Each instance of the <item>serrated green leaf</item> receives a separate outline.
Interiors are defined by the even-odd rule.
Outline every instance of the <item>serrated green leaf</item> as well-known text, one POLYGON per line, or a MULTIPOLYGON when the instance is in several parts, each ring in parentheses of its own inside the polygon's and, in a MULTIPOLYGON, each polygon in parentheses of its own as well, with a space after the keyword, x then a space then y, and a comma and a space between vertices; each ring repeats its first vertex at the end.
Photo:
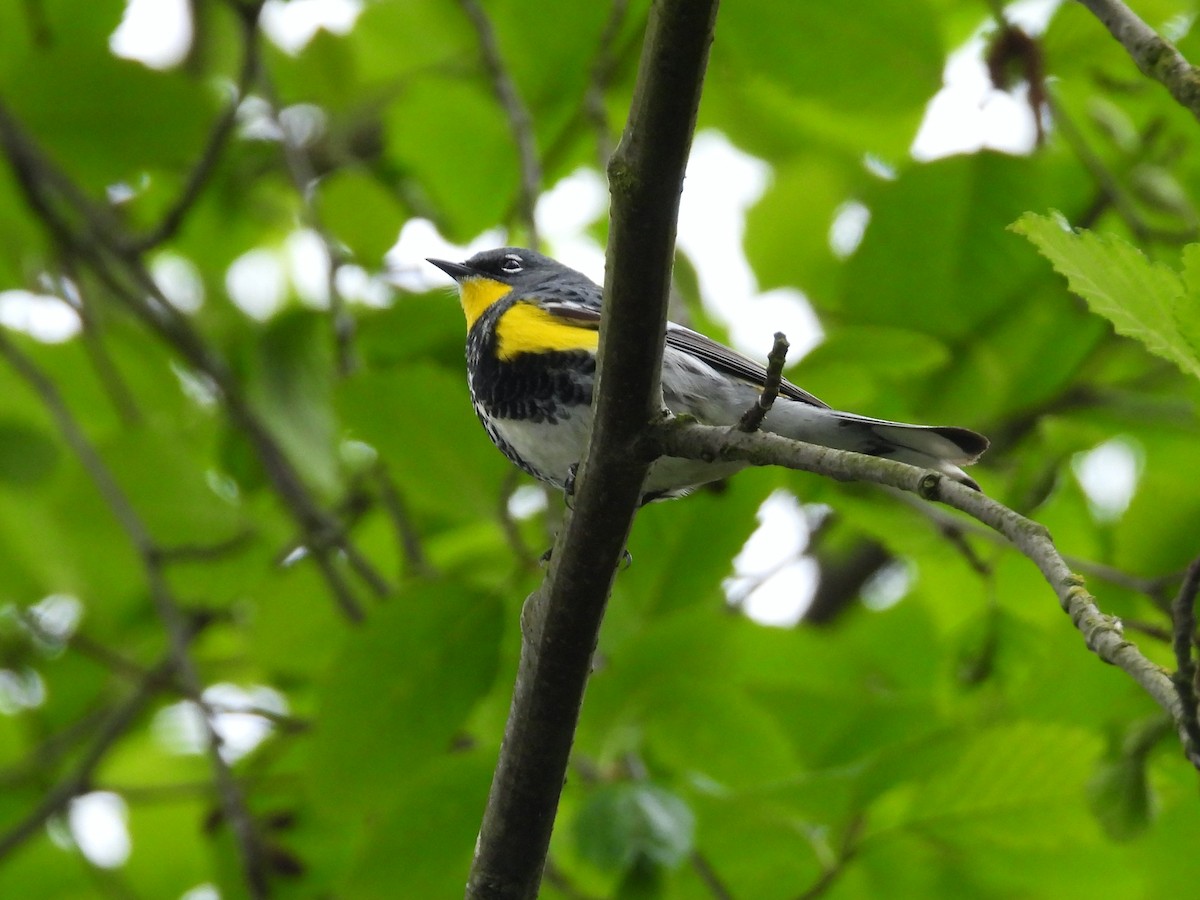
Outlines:
MULTIPOLYGON (((1086 780, 1085 762, 1099 750, 1097 737, 1080 729, 1030 722, 1019 722, 985 729, 960 746, 952 763, 939 769, 921 785, 899 789, 899 796, 907 795, 901 805, 906 810, 900 818, 906 828, 957 842, 1011 847, 1041 847, 1071 843, 1095 831, 1080 803, 1086 780)), ((884 829, 895 808, 890 808, 874 821, 884 829)))
POLYGON ((1085 300, 1092 311, 1108 319, 1118 333, 1138 340, 1151 352, 1172 361, 1188 374, 1200 378, 1200 356, 1179 331, 1177 308, 1185 301, 1185 286, 1179 275, 1166 265, 1148 260, 1140 250, 1120 238, 1088 231, 1069 231, 1055 218, 1027 212, 1012 226, 1012 230, 1028 238, 1067 280, 1071 290, 1085 300))
POLYGON ((1190 244, 1182 249, 1182 274, 1185 292, 1177 298, 1173 311, 1173 319, 1181 339, 1185 342, 1193 359, 1200 359, 1200 244, 1190 244))

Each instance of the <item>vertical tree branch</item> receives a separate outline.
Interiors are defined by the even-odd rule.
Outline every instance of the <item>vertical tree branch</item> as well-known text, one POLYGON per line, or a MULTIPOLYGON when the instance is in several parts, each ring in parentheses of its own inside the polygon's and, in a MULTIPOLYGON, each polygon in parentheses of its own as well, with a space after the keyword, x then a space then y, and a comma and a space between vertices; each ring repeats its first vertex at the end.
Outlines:
POLYGON ((1200 590, 1200 558, 1196 558, 1188 568, 1183 582, 1172 606, 1173 632, 1172 644, 1178 666, 1172 680, 1176 689, 1182 709, 1182 726, 1190 745, 1186 748, 1189 756, 1195 760, 1200 760, 1200 725, 1196 686, 1196 676, 1197 670, 1192 648, 1195 639, 1196 623, 1195 607, 1197 595, 1200 590))
POLYGON ((524 640, 510 714, 466 890, 469 899, 532 900, 537 894, 591 659, 612 580, 621 558, 651 457, 644 436, 661 409, 660 368, 678 204, 716 13, 716 0, 659 0, 651 10, 629 123, 609 169, 613 198, 593 431, 577 483, 574 508, 560 532, 546 581, 527 601, 522 617, 524 640))

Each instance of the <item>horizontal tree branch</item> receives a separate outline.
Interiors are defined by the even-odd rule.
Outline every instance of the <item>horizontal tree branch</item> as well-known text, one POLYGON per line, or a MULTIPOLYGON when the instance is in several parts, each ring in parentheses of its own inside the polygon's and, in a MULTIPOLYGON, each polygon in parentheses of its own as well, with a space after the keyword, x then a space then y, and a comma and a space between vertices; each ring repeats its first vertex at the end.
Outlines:
POLYGON ((839 479, 870 482, 903 490, 957 509, 1000 533, 1037 566, 1090 649, 1103 660, 1120 668, 1145 690, 1158 705, 1170 715, 1193 764, 1200 768, 1200 757, 1190 747, 1186 732, 1187 723, 1176 688, 1169 674, 1144 656, 1134 643, 1125 638, 1119 619, 1103 613, 1084 585, 1084 579, 1073 572, 1056 548, 1048 530, 983 494, 942 475, 894 461, 802 443, 768 433, 744 433, 735 428, 705 426, 674 419, 654 429, 656 448, 662 455, 710 461, 743 461, 757 465, 777 465, 839 479))

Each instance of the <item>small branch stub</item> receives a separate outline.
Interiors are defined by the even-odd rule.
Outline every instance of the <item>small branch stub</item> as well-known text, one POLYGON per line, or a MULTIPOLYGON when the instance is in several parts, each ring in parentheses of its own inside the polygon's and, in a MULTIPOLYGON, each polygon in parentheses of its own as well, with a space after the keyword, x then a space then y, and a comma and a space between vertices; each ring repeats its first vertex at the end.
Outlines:
POLYGON ((738 425, 740 431, 751 433, 758 430, 777 397, 783 380, 782 373, 785 366, 787 353, 790 346, 783 332, 776 332, 774 336, 774 344, 769 354, 764 385, 756 403, 744 413, 738 425))

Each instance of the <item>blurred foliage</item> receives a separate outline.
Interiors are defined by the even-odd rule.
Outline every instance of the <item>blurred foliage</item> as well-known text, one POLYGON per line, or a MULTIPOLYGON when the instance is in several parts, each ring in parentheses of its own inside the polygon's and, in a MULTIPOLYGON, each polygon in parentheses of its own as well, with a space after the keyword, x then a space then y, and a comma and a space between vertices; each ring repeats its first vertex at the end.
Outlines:
MULTIPOLYGON (((444 291, 332 305, 326 292, 285 280, 281 310, 252 317, 228 298, 229 266, 255 248, 278 256, 299 227, 314 229, 346 265, 373 277, 405 221, 424 216, 455 242, 502 224, 520 241, 518 153, 466 16, 447 0, 378 0, 345 36, 321 32, 294 55, 266 41, 237 124, 178 228, 145 254, 150 264, 186 260, 202 302, 187 316, 320 503, 339 513, 355 546, 397 589, 356 627, 341 614, 270 479, 271 465, 207 378, 113 298, 110 286, 51 237, 8 166, 0 167, 0 288, 64 296, 86 313, 84 333, 57 344, 4 333, 51 380, 151 534, 185 615, 203 626, 190 651, 204 683, 273 687, 287 712, 260 710, 272 733, 232 765, 262 843, 273 897, 443 897, 460 895, 515 675, 521 601, 541 579, 533 559, 548 545, 561 502, 516 523, 500 515, 514 481, 472 417, 463 377, 461 316, 444 291)), ((1188 897, 1200 881, 1197 777, 1140 689, 1090 655, 1029 562, 970 530, 949 541, 945 527, 883 492, 760 470, 688 499, 643 510, 629 544, 635 564, 618 576, 554 836, 545 898, 1188 897), (830 508, 812 551, 824 562, 872 537, 914 575, 905 597, 882 611, 846 595, 826 627, 764 628, 731 609, 721 588, 765 498, 777 488, 830 508)), ((1200 543, 1200 481, 1196 480, 1200 307, 1195 285, 1200 130, 1077 3, 1062 4, 1034 46, 1047 77, 1046 142, 1021 157, 985 150, 922 163, 908 153, 949 53, 977 32, 995 34, 988 5, 972 0, 754 3, 722 8, 700 120, 771 166, 771 185, 747 218, 745 251, 761 285, 805 290, 827 339, 790 374, 821 397, 879 416, 967 424, 994 437, 977 477, 991 495, 1049 525, 1064 552, 1117 570, 1091 587, 1150 656, 1172 667, 1164 605, 1200 543), (1117 435, 1137 451, 1142 479, 1124 514, 1095 513, 1071 470, 1076 456, 1117 435), (870 212, 863 240, 847 254, 831 247, 831 224, 850 202, 870 212)), ((228 899, 248 891, 206 759, 166 737, 164 715, 181 698, 172 680, 150 677, 168 650, 140 558, 47 408, 11 366, 0 365, 0 892, 24 898, 177 897, 206 882, 228 899), (62 804, 40 817, 40 804, 59 786, 116 792, 128 806, 129 859, 106 868, 73 847, 62 804), (103 725, 124 708, 129 722, 106 738, 103 725)), ((238 76, 243 0, 197 2, 192 52, 167 72, 115 57, 108 49, 123 3, 34 0, 0 4, 0 99, 51 162, 133 234, 150 233, 185 190, 238 76)), ((521 0, 484 3, 508 71, 529 110, 547 187, 581 167, 598 169, 627 109, 648 2, 560 6, 521 0)), ((1146 0, 1138 11, 1200 60, 1187 0, 1146 0)), ((693 286, 684 299, 710 331, 693 286)))

